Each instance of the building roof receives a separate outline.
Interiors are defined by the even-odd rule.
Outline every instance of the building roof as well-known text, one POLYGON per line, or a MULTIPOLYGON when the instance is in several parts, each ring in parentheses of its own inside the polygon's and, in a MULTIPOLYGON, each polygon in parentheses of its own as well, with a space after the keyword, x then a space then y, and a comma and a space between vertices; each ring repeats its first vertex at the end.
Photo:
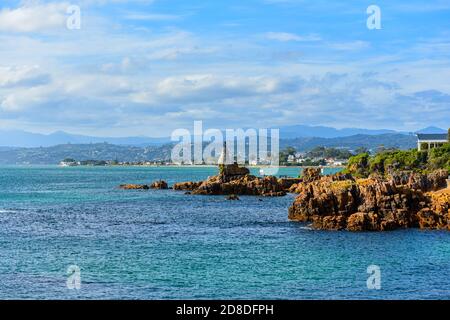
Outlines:
POLYGON ((448 141, 448 135, 446 134, 417 134, 419 140, 424 141, 431 140, 448 141))

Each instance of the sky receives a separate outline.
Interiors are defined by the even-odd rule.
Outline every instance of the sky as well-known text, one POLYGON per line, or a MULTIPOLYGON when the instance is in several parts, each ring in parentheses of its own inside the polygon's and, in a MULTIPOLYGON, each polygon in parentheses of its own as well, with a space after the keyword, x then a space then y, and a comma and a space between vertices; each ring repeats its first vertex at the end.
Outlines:
POLYGON ((430 125, 445 128, 450 127, 450 1, 432 0, 423 1, 289 0, 103 0, 33 1, 1 0, 0 5, 0 129, 16 129, 44 133, 61 130, 73 133, 106 136, 166 136, 178 128, 191 128, 194 121, 202 120, 206 128, 271 128, 299 124, 413 131, 430 125), (381 29, 369 29, 367 8, 371 5, 379 6, 381 14, 381 29), (68 27, 74 12, 67 9, 74 5, 80 9, 80 28, 68 27))

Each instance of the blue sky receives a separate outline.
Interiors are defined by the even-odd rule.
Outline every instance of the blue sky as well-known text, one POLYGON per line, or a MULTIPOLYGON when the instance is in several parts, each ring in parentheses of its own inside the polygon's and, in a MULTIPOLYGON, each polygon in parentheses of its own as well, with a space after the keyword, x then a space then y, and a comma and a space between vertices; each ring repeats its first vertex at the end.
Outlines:
POLYGON ((165 136, 176 128, 191 127, 194 120, 203 120, 207 127, 229 128, 246 127, 275 127, 294 124, 328 125, 338 127, 386 128, 411 131, 430 125, 450 127, 450 1, 363 1, 249 0, 245 1, 105 0, 29 1, 3 0, 0 5, 0 127, 46 133, 61 130, 77 133, 115 136, 132 135, 165 136), (77 4, 81 10, 81 30, 71 30, 66 27, 67 7, 77 4), (369 30, 366 25, 368 5, 378 5, 381 10, 381 30, 369 30))

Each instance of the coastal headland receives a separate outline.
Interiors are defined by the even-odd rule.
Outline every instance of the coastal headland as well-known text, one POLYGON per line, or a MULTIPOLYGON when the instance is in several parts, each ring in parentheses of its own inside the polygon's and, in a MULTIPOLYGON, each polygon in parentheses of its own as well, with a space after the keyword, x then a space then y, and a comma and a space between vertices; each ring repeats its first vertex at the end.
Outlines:
POLYGON ((315 229, 361 231, 385 231, 403 228, 440 229, 450 230, 450 190, 447 185, 448 170, 438 170, 429 174, 407 173, 397 173, 387 178, 381 177, 355 178, 350 174, 339 174, 331 176, 312 176, 295 186, 293 191, 299 194, 289 209, 289 216, 290 221, 310 222, 315 229))
MULTIPOLYGON (((412 228, 450 230, 450 187, 449 172, 447 168, 430 169, 433 162, 428 161, 416 162, 416 167, 403 164, 397 152, 385 156, 381 165, 378 158, 368 160, 364 157, 358 156, 351 160, 346 170, 340 173, 327 176, 322 176, 320 168, 304 168, 300 178, 279 178, 272 176, 258 177, 250 174, 249 169, 233 164, 219 166, 219 174, 202 181, 192 181, 175 183, 171 188, 178 191, 184 191, 188 194, 197 195, 227 195, 234 199, 239 195, 277 197, 292 193, 298 194, 288 210, 288 220, 309 223, 314 229, 329 230, 370 231, 386 231, 404 228, 412 228), (397 157, 394 163, 389 160, 393 156, 397 157)), ((165 189, 169 188, 165 181, 157 181, 150 185, 122 185, 121 189, 165 189)), ((408 156, 416 154, 412 152, 408 156)), ((422 158, 423 154, 417 154, 422 158)))

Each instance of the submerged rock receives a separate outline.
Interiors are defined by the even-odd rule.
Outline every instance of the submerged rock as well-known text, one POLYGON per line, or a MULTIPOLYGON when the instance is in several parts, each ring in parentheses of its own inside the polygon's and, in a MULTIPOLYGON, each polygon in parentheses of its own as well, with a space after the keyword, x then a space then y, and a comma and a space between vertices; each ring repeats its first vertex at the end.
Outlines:
POLYGON ((233 195, 230 195, 225 199, 230 200, 240 200, 240 199, 237 195, 231 194, 233 195))
POLYGON ((148 190, 150 187, 147 185, 128 184, 127 184, 122 184, 124 185, 120 185, 119 188, 125 190, 148 190))
POLYGON ((159 189, 167 189, 169 188, 167 182, 163 180, 153 182, 151 185, 139 184, 124 184, 119 186, 120 189, 127 190, 140 190, 159 189))
POLYGON ((364 179, 356 179, 351 176, 340 174, 302 182, 295 187, 295 191, 299 194, 289 209, 289 219, 295 221, 311 222, 315 229, 337 230, 346 229, 352 231, 380 231, 414 227, 437 229, 449 229, 450 192, 448 189, 435 192, 445 186, 448 173, 444 169, 427 175, 415 174, 393 177, 386 179, 375 177, 364 179))

